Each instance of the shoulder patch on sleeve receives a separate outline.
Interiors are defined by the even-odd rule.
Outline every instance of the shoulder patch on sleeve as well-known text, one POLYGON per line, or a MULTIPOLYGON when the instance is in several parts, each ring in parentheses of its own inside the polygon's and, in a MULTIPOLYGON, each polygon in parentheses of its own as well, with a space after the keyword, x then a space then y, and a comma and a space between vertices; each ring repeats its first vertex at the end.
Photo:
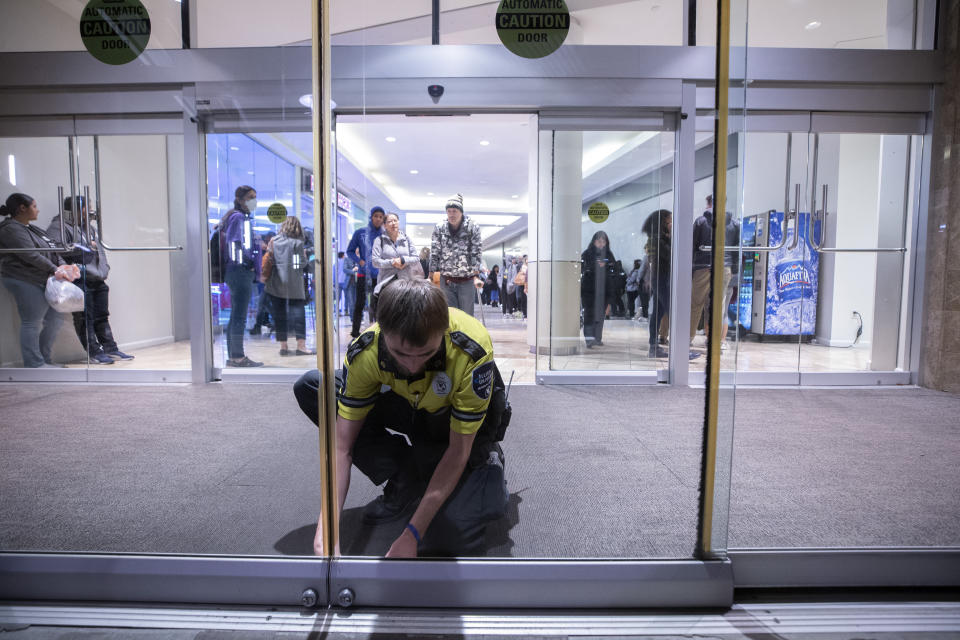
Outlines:
POLYGON ((490 361, 478 367, 473 371, 472 380, 472 389, 474 394, 479 398, 484 400, 490 397, 491 390, 494 377, 494 363, 490 361))
POLYGON ((373 343, 375 336, 375 331, 366 331, 354 340, 349 347, 346 354, 346 362, 351 365, 354 358, 373 343))
POLYGON ((484 348, 466 334, 460 331, 452 331, 450 335, 452 343, 468 354, 475 362, 486 356, 486 352, 484 348))

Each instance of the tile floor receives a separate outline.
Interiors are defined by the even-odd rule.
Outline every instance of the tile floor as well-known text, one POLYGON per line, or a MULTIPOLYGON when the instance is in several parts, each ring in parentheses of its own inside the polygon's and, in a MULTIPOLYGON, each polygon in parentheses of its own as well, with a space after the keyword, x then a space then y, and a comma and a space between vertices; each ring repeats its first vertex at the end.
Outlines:
MULTIPOLYGON (((869 369, 870 347, 836 348, 793 342, 759 342, 751 338, 736 343, 730 342, 727 350, 722 353, 721 366, 723 370, 754 371, 809 371, 813 372, 860 371, 869 369)), ((667 358, 649 358, 648 353, 648 329, 646 321, 637 322, 625 319, 611 319, 605 323, 603 346, 586 349, 581 339, 581 352, 574 355, 539 358, 541 368, 565 371, 615 370, 636 371, 653 371, 667 367, 667 358)), ((498 364, 506 379, 514 372, 514 383, 534 383, 537 359, 528 345, 527 319, 506 316, 497 309, 485 306, 483 316, 494 343, 498 364)), ((106 365, 114 369, 190 369, 190 345, 188 340, 135 350, 136 360, 106 365)), ((246 335, 245 350, 249 358, 263 362, 265 367, 301 370, 316 366, 315 356, 280 356, 278 344, 271 334, 264 333, 257 337, 246 335)), ((701 355, 690 362, 690 371, 703 371, 706 363, 706 337, 698 334, 691 347, 691 351, 701 355)), ((342 315, 339 319, 339 361, 349 343, 350 322, 348 317, 342 315)), ((214 346, 216 363, 221 366, 226 355, 225 336, 219 331, 214 346)), ((315 341, 311 326, 308 330, 308 346, 315 350, 315 341)), ((85 367, 86 362, 73 362, 68 367, 85 367)))

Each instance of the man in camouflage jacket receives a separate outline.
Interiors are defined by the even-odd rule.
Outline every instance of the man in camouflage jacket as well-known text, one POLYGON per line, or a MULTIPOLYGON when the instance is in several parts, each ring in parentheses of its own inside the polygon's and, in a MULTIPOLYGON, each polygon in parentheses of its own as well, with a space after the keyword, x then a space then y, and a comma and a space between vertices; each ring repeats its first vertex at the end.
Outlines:
POLYGON ((447 222, 438 224, 433 231, 430 258, 430 274, 439 274, 439 283, 446 293, 449 306, 457 308, 473 316, 476 291, 475 280, 482 264, 482 240, 479 226, 464 215, 462 194, 458 194, 448 199, 446 206, 447 222))

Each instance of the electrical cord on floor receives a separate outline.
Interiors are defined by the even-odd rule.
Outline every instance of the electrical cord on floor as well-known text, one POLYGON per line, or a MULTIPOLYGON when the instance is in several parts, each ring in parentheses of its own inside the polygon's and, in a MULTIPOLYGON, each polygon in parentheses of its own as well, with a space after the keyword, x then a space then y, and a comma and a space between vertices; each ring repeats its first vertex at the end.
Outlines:
POLYGON ((858 326, 855 338, 852 344, 842 347, 833 346, 826 344, 819 344, 815 342, 809 343, 809 346, 814 346, 826 348, 835 348, 833 349, 843 348, 850 349, 857 345, 863 333, 863 320, 861 314, 857 311, 852 311, 852 315, 858 320, 858 326))
POLYGON ((861 314, 856 311, 852 311, 853 315, 857 318, 858 322, 858 326, 855 338, 853 342, 850 346, 851 347, 855 346, 858 342, 862 335, 863 331, 863 320, 861 314))

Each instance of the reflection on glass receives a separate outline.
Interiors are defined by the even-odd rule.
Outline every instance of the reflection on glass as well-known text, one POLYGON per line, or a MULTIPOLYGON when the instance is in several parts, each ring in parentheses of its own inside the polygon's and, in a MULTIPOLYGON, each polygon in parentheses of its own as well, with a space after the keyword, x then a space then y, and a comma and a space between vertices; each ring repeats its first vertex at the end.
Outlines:
MULTIPOLYGON (((838 3, 827 0, 769 0, 749 3, 749 31, 747 27, 747 2, 733 2, 731 33, 731 55, 743 62, 746 54, 737 48, 747 44, 752 47, 813 48, 830 49, 889 49, 906 50, 918 48, 914 35, 918 14, 918 2, 910 0, 904 2, 892 0, 848 0, 838 3)), ((716 45, 716 3, 706 0, 698 0, 696 9, 697 31, 697 45, 712 46, 716 45)))

